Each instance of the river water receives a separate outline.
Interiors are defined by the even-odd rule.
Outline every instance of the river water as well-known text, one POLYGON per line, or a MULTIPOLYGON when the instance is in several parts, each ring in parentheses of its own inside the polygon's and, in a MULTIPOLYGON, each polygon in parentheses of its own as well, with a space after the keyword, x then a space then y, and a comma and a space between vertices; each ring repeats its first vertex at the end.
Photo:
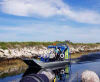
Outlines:
MULTIPOLYGON (((55 79, 56 77, 57 82, 80 82, 81 80, 81 73, 86 70, 91 70, 97 73, 100 78, 100 52, 96 52, 98 53, 92 53, 81 57, 77 59, 72 60, 72 64, 71 65, 67 65, 58 69, 58 68, 54 70, 51 71, 55 74, 55 79)), ((18 75, 9 76, 4 78, 0 78, 0 82, 19 82, 22 78, 23 77, 31 73, 36 73, 41 70, 43 69, 28 68, 30 69, 27 69, 25 73, 22 73, 18 75)))

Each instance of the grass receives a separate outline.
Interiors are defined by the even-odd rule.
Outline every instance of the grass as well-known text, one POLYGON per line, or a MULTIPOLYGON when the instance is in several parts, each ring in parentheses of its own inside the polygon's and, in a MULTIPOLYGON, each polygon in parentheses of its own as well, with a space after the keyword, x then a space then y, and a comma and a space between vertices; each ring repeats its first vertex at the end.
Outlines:
POLYGON ((21 48, 26 47, 37 46, 42 45, 47 46, 52 44, 52 42, 0 42, 0 48, 4 49, 13 48, 21 48))
MULTIPOLYGON (((64 41, 55 41, 53 42, 0 42, 0 48, 2 49, 15 48, 19 48, 28 47, 37 46, 41 47, 41 45, 48 47, 46 46, 51 45, 55 44, 54 43, 58 44, 59 43, 64 43, 64 41)), ((65 42, 70 46, 68 47, 72 46, 76 47, 80 45, 84 46, 88 45, 90 47, 94 47, 98 45, 100 45, 100 43, 77 43, 67 42, 69 41, 65 42)))
POLYGON ((47 47, 49 45, 53 45, 54 43, 58 44, 59 43, 64 43, 64 41, 56 41, 52 42, 0 42, 0 48, 2 49, 15 48, 19 48, 28 47, 37 46, 41 46, 42 45, 47 47))

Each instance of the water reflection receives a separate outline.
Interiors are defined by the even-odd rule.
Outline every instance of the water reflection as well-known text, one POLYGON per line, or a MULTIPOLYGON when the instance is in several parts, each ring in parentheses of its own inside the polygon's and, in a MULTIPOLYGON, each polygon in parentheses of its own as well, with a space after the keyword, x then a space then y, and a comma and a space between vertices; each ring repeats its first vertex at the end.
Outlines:
MULTIPOLYGON (((79 60, 73 64, 71 64, 61 67, 54 68, 50 69, 52 68, 48 69, 52 71, 49 72, 53 71, 52 72, 54 73, 55 77, 53 80, 55 82, 75 82, 79 81, 80 82, 81 78, 81 73, 85 70, 90 69, 88 70, 93 70, 94 71, 99 75, 97 70, 100 68, 100 62, 99 64, 100 60, 100 53, 93 53, 95 54, 84 55, 86 56, 82 56, 79 58, 74 60, 79 60), (95 63, 95 67, 94 65, 95 63)), ((22 78, 31 74, 37 74, 41 71, 42 73, 42 71, 46 71, 47 69, 33 68, 28 68, 24 74, 22 78)))
POLYGON ((64 82, 68 81, 71 76, 71 65, 68 65, 64 68, 62 68, 54 70, 53 71, 55 74, 55 79, 53 79, 57 82, 64 82))
MULTIPOLYGON (((49 70, 50 72, 54 72, 52 74, 56 75, 55 76, 55 78, 53 80, 56 82, 78 82, 76 81, 80 82, 81 78, 81 75, 83 71, 88 69, 89 70, 96 72, 99 76, 100 78, 100 53, 93 53, 91 54, 87 55, 89 56, 85 55, 87 56, 82 56, 79 58, 71 61, 74 61, 79 60, 73 64, 61 67, 56 67, 51 69, 50 67, 49 70)), ((28 68, 24 74, 21 72, 23 74, 11 76, 8 77, 8 75, 6 78, 0 79, 0 82, 19 82, 19 80, 20 80, 26 76, 30 75, 31 74, 38 74, 44 72, 42 71, 46 71, 49 69, 43 69, 37 68, 33 67, 35 68, 28 68)), ((20 72, 21 68, 23 71, 24 67, 23 70, 21 67, 20 70, 16 71, 13 72, 16 73, 20 72)))
POLYGON ((25 72, 22 77, 24 77, 30 74, 34 74, 32 73, 36 74, 42 69, 40 68, 31 67, 29 68, 25 71, 25 72))
POLYGON ((78 58, 77 57, 77 62, 75 63, 84 63, 93 62, 97 62, 100 58, 100 52, 96 52, 98 53, 91 53, 87 55, 84 55, 78 58))
MULTIPOLYGON (((53 75, 54 73, 55 78, 54 76, 54 80, 53 78, 52 81, 57 82, 64 82, 68 81, 71 76, 71 65, 66 65, 66 66, 58 68, 52 70, 50 69, 44 69, 36 68, 32 67, 27 69, 25 73, 23 74, 22 79, 33 74, 40 74, 45 71, 46 72, 48 71, 46 70, 50 70, 47 72, 49 72, 53 75)), ((21 82, 22 82, 22 81, 21 80, 21 82)))

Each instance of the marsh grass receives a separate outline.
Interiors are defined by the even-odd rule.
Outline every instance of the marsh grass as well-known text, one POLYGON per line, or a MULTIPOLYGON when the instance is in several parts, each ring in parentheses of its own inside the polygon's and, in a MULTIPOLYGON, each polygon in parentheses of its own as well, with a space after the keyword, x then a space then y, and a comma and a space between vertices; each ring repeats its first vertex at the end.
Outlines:
POLYGON ((29 47, 42 45, 45 46, 51 45, 55 42, 0 42, 0 48, 3 49, 14 48, 18 48, 29 47))
POLYGON ((70 46, 68 47, 73 46, 74 47, 81 46, 85 46, 94 47, 98 45, 100 45, 100 43, 74 43, 70 42, 66 41, 68 42, 62 41, 55 41, 53 42, 0 42, 0 48, 4 49, 13 48, 20 48, 27 47, 38 46, 42 47, 40 46, 42 45, 47 47, 48 45, 52 45, 56 43, 57 44, 62 43, 66 43, 70 46))

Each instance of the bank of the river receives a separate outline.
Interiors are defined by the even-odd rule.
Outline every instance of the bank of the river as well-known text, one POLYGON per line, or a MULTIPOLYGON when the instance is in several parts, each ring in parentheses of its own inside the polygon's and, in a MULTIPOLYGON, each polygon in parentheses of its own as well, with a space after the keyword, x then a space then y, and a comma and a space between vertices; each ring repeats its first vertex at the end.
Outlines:
MULTIPOLYGON (((0 42, 0 56, 1 60, 3 58, 17 58, 28 57, 28 58, 32 57, 41 56, 45 56, 49 53, 52 52, 50 56, 51 58, 54 57, 54 54, 52 49, 47 49, 47 46, 50 45, 54 44, 55 42, 4 42, 0 42)), ((80 53, 89 52, 93 52, 100 51, 100 45, 99 43, 89 44, 77 43, 67 42, 67 43, 69 47, 69 52, 72 54, 80 53)), ((57 43, 64 43, 62 42, 56 42, 57 43)))
MULTIPOLYGON (((6 59, 0 60, 0 78, 4 78, 8 76, 11 76, 20 74, 24 72, 26 71, 24 70, 26 70, 28 66, 19 58, 9 58, 11 59, 6 59)), ((86 55, 90 52, 84 52, 80 53, 77 53, 71 54, 71 58, 77 58, 83 55, 86 55)), ((91 53, 93 53, 92 51, 91 53)))
MULTIPOLYGON (((85 57, 87 59, 87 57, 93 58, 93 55, 97 55, 97 61, 95 56, 94 57, 94 59, 90 60, 88 61, 90 62, 86 62, 87 60, 75 62, 73 63, 75 64, 70 64, 72 65, 68 67, 67 65, 64 69, 64 70, 66 69, 70 69, 66 71, 70 73, 68 73, 67 72, 66 77, 63 77, 69 82, 81 82, 81 74, 86 70, 90 70, 95 72, 100 78, 100 69, 99 71, 100 65, 100 59, 99 60, 98 58, 100 58, 100 54, 99 52, 96 53, 91 53, 91 55, 87 56, 81 56, 84 55, 84 54, 87 55, 87 53, 72 54, 72 56, 70 57, 75 58, 80 57, 80 56, 85 57), (93 60, 95 59, 95 61, 93 60)), ((16 82, 14 81, 19 82, 22 78, 24 71, 26 73, 25 74, 29 74, 30 73, 34 73, 36 70, 32 68, 33 70, 32 72, 31 69, 27 70, 26 69, 27 69, 27 67, 23 62, 23 61, 17 58, 18 59, 8 59, 4 60, 1 62, 0 63, 0 64, 2 71, 0 69, 0 82, 9 82, 7 81, 12 82, 16 82), (27 73, 25 71, 25 69, 27 72, 27 73)), ((58 72, 60 73, 58 68, 57 71, 58 72)), ((81 60, 83 58, 80 58, 80 59, 81 60)), ((90 78, 90 75, 89 76, 90 78)))
POLYGON ((27 69, 28 66, 20 59, 16 58, 18 59, 5 59, 1 61, 0 59, 0 78, 5 78, 3 77, 10 76, 17 75, 23 72, 27 69))
MULTIPOLYGON (((0 78, 3 78, 7 76, 10 76, 19 74, 23 72, 27 69, 28 66, 19 58, 12 58, 8 59, 4 59, 0 60, 0 78)), ((83 55, 87 55, 89 53, 87 52, 85 53, 81 53, 71 54, 71 58, 77 58, 83 55)))
MULTIPOLYGON (((0 42, 0 77, 4 77, 8 76, 8 74, 12 75, 14 74, 15 76, 15 73, 18 74, 24 71, 27 67, 27 66, 20 58, 24 57, 28 57, 28 58, 32 57, 43 56, 48 55, 46 54, 52 52, 50 57, 52 57, 50 58, 54 57, 54 54, 52 49, 47 49, 47 46, 50 45, 54 44, 56 42, 0 42)), ((71 55, 71 58, 75 58, 79 57, 84 54, 84 55, 89 53, 94 52, 100 51, 100 44, 90 44, 74 43, 67 43, 69 47, 70 50, 69 51, 71 55)))

